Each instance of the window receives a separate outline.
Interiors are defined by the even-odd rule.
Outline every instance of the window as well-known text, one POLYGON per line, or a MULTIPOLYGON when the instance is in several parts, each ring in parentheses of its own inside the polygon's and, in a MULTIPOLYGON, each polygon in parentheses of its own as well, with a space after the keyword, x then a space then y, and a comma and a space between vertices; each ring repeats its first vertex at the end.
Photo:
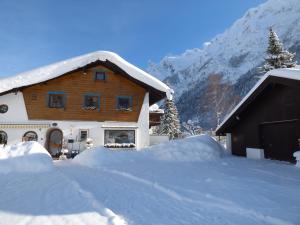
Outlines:
POLYGON ((84 108, 87 109, 92 110, 101 108, 100 107, 100 99, 99 95, 95 94, 86 94, 84 97, 84 108))
POLYGON ((5 145, 7 144, 7 138, 8 140, 7 133, 3 131, 2 131, 0 131, 0 144, 5 145))
POLYGON ((95 74, 95 80, 100 80, 105 81, 106 79, 106 73, 102 71, 96 71, 95 74))
POLYGON ((105 147, 135 147, 135 131, 133 130, 105 130, 105 137, 104 144, 105 142, 105 147))
POLYGON ((6 113, 8 110, 8 105, 4 104, 3 104, 1 105, 0 106, 0 113, 6 113))
POLYGON ((117 99, 117 108, 118 110, 131 111, 132 109, 132 97, 130 96, 118 96, 117 99))
POLYGON ((81 130, 79 131, 80 141, 86 141, 88 137, 88 130, 81 130))
POLYGON ((63 93, 49 93, 48 103, 48 107, 51 108, 64 108, 65 106, 65 94, 63 93))
POLYGON ((30 131, 26 132, 23 136, 23 141, 38 141, 38 136, 36 132, 33 131, 30 131))

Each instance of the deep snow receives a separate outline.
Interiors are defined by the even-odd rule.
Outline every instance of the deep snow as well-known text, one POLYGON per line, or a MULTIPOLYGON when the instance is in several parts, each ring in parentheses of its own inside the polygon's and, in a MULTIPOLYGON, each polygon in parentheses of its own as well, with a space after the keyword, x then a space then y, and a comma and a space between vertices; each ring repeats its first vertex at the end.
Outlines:
MULTIPOLYGON (((37 173, 9 173, 4 176, 0 175, 0 224, 133 224, 144 225, 161 224, 172 225, 179 224, 194 225, 208 224, 213 225, 240 224, 245 225, 262 224, 274 224, 279 225, 300 224, 300 196, 299 192, 300 182, 300 170, 292 164, 267 160, 250 160, 221 154, 209 160, 178 160, 176 154, 166 159, 150 152, 159 151, 168 151, 165 145, 164 148, 154 147, 142 153, 124 152, 117 151, 103 154, 100 163, 94 160, 89 167, 78 164, 78 159, 73 161, 69 160, 56 162, 54 170, 37 173)), ((185 140, 179 144, 169 143, 175 151, 180 151, 180 147, 185 147, 184 142, 199 141, 199 137, 185 140)), ((96 149, 85 153, 85 163, 94 156, 96 149)), ((205 152, 213 151, 220 152, 217 148, 208 149, 217 143, 211 142, 205 152)), ((206 142, 206 137, 200 137, 206 142)), ((189 148, 195 147, 191 143, 189 148)))
POLYGON ((53 162, 51 157, 47 150, 37 142, 23 142, 10 146, 0 147, 0 173, 25 172, 40 172, 49 171, 53 169, 53 162))
POLYGON ((169 142, 156 145, 143 149, 143 151, 134 151, 126 150, 122 151, 118 150, 109 150, 103 147, 98 147, 82 153, 76 156, 73 161, 74 162, 81 165, 95 168, 107 165, 116 164, 120 164, 133 162, 150 161, 156 161, 158 160, 163 161, 176 162, 174 161, 183 162, 204 161, 211 160, 215 160, 220 158, 224 153, 222 147, 213 139, 207 135, 196 136, 187 138, 182 140, 174 140, 169 142))

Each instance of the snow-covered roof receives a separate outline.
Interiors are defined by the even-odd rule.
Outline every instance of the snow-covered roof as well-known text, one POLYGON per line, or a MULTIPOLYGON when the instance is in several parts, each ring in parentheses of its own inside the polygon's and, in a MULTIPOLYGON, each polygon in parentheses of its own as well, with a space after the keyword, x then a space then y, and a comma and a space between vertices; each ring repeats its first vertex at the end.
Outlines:
POLYGON ((108 61, 114 64, 120 68, 124 71, 130 76, 135 79, 162 92, 165 92, 167 97, 171 99, 173 91, 165 84, 156 78, 142 70, 131 64, 125 60, 115 53, 107 51, 97 51, 87 54, 83 55, 66 60, 62 61, 25 72, 19 74, 8 78, 0 79, 0 93, 6 92, 16 88, 18 88, 35 84, 49 80, 57 77, 69 72, 85 66, 91 63, 98 61, 108 61))
POLYGON ((225 118, 222 122, 217 128, 216 131, 218 132, 219 129, 223 127, 223 126, 236 112, 249 98, 256 91, 258 87, 260 87, 262 83, 264 83, 265 80, 270 77, 278 77, 283 78, 296 80, 300 80, 300 65, 297 66, 293 68, 285 68, 272 70, 266 73, 256 84, 248 93, 239 103, 225 118))
POLYGON ((153 105, 149 107, 149 112, 154 113, 164 113, 164 110, 159 108, 160 107, 156 104, 153 104, 153 105))

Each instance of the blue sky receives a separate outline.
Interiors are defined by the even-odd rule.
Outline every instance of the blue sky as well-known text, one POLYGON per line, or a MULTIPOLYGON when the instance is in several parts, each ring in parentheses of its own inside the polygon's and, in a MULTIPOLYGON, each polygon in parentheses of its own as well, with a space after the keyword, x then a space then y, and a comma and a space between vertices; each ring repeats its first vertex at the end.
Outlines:
POLYGON ((217 34, 221 33, 237 19, 243 15, 246 10, 266 1, 264 0, 147 0, 55 0, 0 0, 0 76, 8 76, 54 62, 97 50, 110 50, 119 54, 130 62, 142 68, 146 68, 149 60, 157 62, 164 56, 170 54, 179 54, 190 48, 201 47, 204 41, 208 41, 217 34))

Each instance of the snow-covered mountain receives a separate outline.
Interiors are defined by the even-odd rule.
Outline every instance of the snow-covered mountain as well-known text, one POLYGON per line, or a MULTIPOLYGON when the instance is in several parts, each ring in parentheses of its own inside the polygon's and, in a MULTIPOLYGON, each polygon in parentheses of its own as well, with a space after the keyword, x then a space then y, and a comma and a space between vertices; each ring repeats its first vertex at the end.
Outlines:
POLYGON ((247 11, 243 17, 239 19, 228 29, 223 33, 216 36, 209 42, 204 43, 202 48, 197 48, 185 51, 182 55, 168 56, 162 59, 159 64, 149 64, 148 71, 169 84, 176 91, 176 102, 183 122, 192 119, 197 121, 204 127, 213 129, 216 125, 218 117, 222 118, 253 85, 257 80, 258 68, 263 63, 268 40, 268 28, 272 26, 287 49, 297 53, 297 61, 300 62, 300 0, 269 0, 269 1, 247 11), (212 91, 216 86, 218 78, 208 79, 212 75, 221 77, 220 83, 224 86, 218 90, 226 94, 225 97, 212 91), (221 103, 215 98, 221 98, 223 103, 221 103), (208 91, 211 91, 211 95, 207 96, 208 91))

